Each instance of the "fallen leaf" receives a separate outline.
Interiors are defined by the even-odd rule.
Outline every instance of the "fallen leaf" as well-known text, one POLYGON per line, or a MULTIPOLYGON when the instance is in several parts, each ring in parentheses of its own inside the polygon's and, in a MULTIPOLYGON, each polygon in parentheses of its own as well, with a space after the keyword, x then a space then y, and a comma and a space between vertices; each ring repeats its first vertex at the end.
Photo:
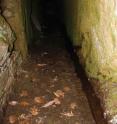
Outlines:
POLYGON ((77 106, 78 105, 74 102, 70 104, 70 108, 74 110, 77 106))
POLYGON ((66 86, 66 88, 65 86, 63 90, 66 92, 69 92, 71 89, 70 88, 66 86))
POLYGON ((21 114, 19 117, 20 120, 28 118, 26 116, 26 115, 27 114, 21 114))
POLYGON ((37 66, 39 67, 43 67, 47 65, 48 64, 39 64, 38 62, 37 66))
POLYGON ((56 105, 60 105, 61 103, 59 99, 57 97, 56 99, 55 97, 54 102, 56 105))
POLYGON ((32 124, 30 120, 31 120, 32 116, 31 114, 21 114, 18 118, 19 123, 17 124, 32 124))
POLYGON ((10 115, 9 118, 9 123, 12 124, 16 123, 17 119, 18 119, 17 116, 13 115, 10 115))
POLYGON ((44 98, 42 97, 35 97, 34 99, 35 103, 41 104, 45 102, 44 98))
POLYGON ((34 116, 38 115, 39 113, 39 111, 37 107, 35 106, 30 109, 30 113, 34 116))
POLYGON ((56 90, 58 91, 54 92, 54 95, 57 97, 64 97, 64 92, 60 90, 56 90))
POLYGON ((19 103, 16 101, 11 101, 10 100, 9 105, 14 106, 15 106, 19 103))
POLYGON ((43 104, 42 108, 46 108, 54 104, 56 102, 53 100, 51 101, 50 101, 44 105, 43 104))
POLYGON ((37 117, 35 120, 36 124, 44 124, 46 117, 47 116, 42 116, 44 117, 37 117))
POLYGON ((24 97, 28 96, 28 91, 26 90, 22 90, 20 94, 20 97, 24 97))
POLYGON ((46 108, 53 105, 54 104, 58 105, 61 104, 61 103, 58 98, 54 98, 56 99, 50 101, 44 105, 43 104, 42 108, 46 108))
POLYGON ((20 104, 21 106, 25 107, 31 105, 26 101, 21 101, 20 104))
POLYGON ((70 112, 65 112, 60 114, 63 115, 67 117, 73 117, 74 115, 72 111, 70 112))

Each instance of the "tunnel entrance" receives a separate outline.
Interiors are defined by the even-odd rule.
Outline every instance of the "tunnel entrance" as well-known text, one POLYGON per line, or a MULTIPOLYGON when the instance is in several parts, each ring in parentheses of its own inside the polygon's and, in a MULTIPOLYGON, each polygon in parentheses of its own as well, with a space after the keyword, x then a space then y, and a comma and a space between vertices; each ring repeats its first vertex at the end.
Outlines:
POLYGON ((26 27, 27 37, 29 45, 29 54, 28 60, 24 63, 21 71, 17 78, 14 88, 14 92, 11 96, 8 105, 4 121, 4 124, 14 123, 33 124, 106 124, 102 114, 102 110, 100 106, 100 101, 96 99, 96 95, 94 94, 93 90, 89 85, 88 79, 84 76, 85 74, 82 69, 74 52, 74 49, 68 37, 63 24, 63 18, 62 6, 60 1, 50 0, 28 0, 25 4, 26 9, 24 14, 26 27))
POLYGON ((62 8, 59 6, 61 6, 60 4, 60 0, 59 2, 56 0, 30 0, 29 5, 28 4, 26 11, 27 9, 26 14, 26 18, 25 20, 27 24, 26 26, 27 32, 27 36, 30 42, 29 43, 29 45, 31 41, 31 43, 35 43, 33 42, 40 39, 44 36, 44 34, 48 33, 52 33, 52 31, 56 31, 56 29, 59 30, 57 29, 61 30, 63 28, 61 18, 64 15, 60 15, 62 14, 60 13, 62 8))
POLYGON ((56 25, 60 23, 59 20, 60 22, 59 15, 60 17, 59 12, 59 7, 57 5, 57 1, 51 0, 41 0, 39 1, 35 0, 33 1, 32 2, 32 7, 31 18, 32 22, 34 25, 38 30, 39 31, 44 30, 43 28, 45 27, 50 28, 48 27, 55 28, 58 26, 56 25))

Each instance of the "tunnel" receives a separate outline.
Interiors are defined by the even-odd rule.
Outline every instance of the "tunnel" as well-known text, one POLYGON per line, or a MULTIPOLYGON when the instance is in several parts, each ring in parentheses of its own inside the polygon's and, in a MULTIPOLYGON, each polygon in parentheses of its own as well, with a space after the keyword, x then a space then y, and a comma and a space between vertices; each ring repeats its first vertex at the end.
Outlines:
POLYGON ((116 0, 72 0, 73 1, 67 0, 0 0, 0 74, 0 124, 117 124, 117 50, 117 4, 116 0))
MULTIPOLYGON (((27 13, 30 17, 29 21, 31 21, 32 32, 34 32, 36 33, 33 33, 33 37, 30 39, 34 39, 33 41, 37 39, 38 41, 39 37, 39 32, 40 34, 40 38, 44 36, 44 34, 52 32, 54 28, 54 32, 57 27, 61 28, 62 30, 62 20, 60 19, 62 16, 60 12, 62 8, 60 10, 60 2, 52 0, 48 1, 50 0, 41 1, 41 0, 40 1, 34 0, 35 1, 31 1, 29 8, 26 9, 31 9, 30 12, 31 13, 27 13)), ((30 24, 29 27, 30 29, 30 24)))

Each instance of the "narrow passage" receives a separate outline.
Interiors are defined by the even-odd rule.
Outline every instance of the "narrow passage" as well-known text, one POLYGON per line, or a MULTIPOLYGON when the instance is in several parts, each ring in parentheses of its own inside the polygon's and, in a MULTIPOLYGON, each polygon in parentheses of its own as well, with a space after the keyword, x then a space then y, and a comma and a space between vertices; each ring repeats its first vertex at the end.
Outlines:
POLYGON ((14 90, 14 92, 11 96, 8 105, 5 118, 4 120, 4 124, 11 124, 9 123, 16 124, 96 124, 92 115, 88 102, 87 98, 82 88, 82 84, 80 79, 77 75, 72 61, 68 52, 65 47, 65 43, 64 36, 59 31, 55 31, 55 32, 47 34, 43 37, 42 42, 37 44, 31 49, 30 54, 27 61, 23 64, 22 68, 19 72, 16 82, 14 90))

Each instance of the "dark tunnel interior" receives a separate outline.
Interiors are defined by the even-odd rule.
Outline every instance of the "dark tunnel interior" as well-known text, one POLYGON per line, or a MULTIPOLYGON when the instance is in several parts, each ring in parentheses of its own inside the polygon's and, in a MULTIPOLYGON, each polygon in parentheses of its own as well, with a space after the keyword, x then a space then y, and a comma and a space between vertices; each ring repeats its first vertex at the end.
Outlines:
MULTIPOLYGON (((28 50, 29 54, 25 64, 23 65, 24 70, 18 78, 13 90, 15 91, 11 94, 10 99, 11 103, 15 100, 19 106, 15 106, 13 110, 10 104, 5 109, 5 115, 4 124, 5 124, 9 121, 7 117, 14 112, 18 113, 24 113, 24 115, 30 115, 28 122, 31 122, 31 124, 42 124, 40 123, 42 120, 43 124, 84 124, 82 123, 91 124, 105 124, 107 123, 105 119, 103 114, 103 110, 101 106, 101 103, 94 90, 90 82, 87 77, 85 72, 81 65, 79 58, 76 52, 79 50, 79 47, 75 46, 68 35, 65 23, 64 16, 64 2, 61 0, 29 0, 30 2, 27 1, 24 6, 28 12, 24 13, 26 33, 27 37, 28 50), (65 112, 69 112, 69 116, 73 117, 68 119, 64 118, 65 112), (44 108, 44 105, 49 102, 53 102, 51 105, 44 108), (60 94, 61 90, 63 95, 57 96, 58 90, 60 94), (74 107, 69 106, 73 103, 74 107), (51 106, 54 108, 46 109, 51 106), (23 96, 21 96, 23 90, 24 92, 23 96), (57 103, 53 100, 58 100, 57 103), (22 97, 26 98, 22 100, 22 97), (39 113, 41 115, 37 117, 39 113), (26 113, 25 111, 24 107, 26 109, 26 113), (76 104, 78 105, 76 108, 76 104), (67 92, 66 90, 67 85, 67 92)), ((16 121, 21 121, 21 114, 16 121)))
MULTIPOLYGON (((60 31, 60 27, 62 29, 63 24, 61 23, 63 23, 61 18, 63 17, 63 13, 61 12, 62 10, 62 5, 60 1, 56 0, 32 0, 31 3, 31 11, 30 15, 32 30, 36 33, 33 33, 38 35, 40 33, 41 35, 39 36, 45 35, 43 34, 48 33, 52 32, 51 33, 56 30, 59 29, 60 31)), ((35 35, 34 37, 36 37, 35 35)))
MULTIPOLYGON (((48 34, 50 35, 59 32, 61 32, 62 36, 63 38, 64 36, 64 41, 62 41, 65 49, 66 49, 70 56, 73 63, 74 64, 77 75, 79 76, 82 82, 82 87, 88 99, 89 104, 91 108, 92 113, 94 118, 97 123, 98 123, 99 119, 101 123, 106 124, 106 122, 103 117, 103 111, 100 104, 100 100, 97 98, 93 89, 85 74, 85 73, 78 60, 78 58, 75 52, 75 48, 70 40, 70 39, 67 34, 64 23, 64 14, 63 1, 55 0, 32 0, 31 3, 31 24, 33 25, 31 25, 34 32, 34 37, 33 41, 37 40, 41 40, 42 42, 48 42, 47 40, 43 40, 48 34), (41 36, 43 38, 40 38, 41 36), (40 33, 40 37, 39 36, 40 33)), ((61 42, 55 39, 57 42, 54 43, 60 47, 61 42)), ((42 47, 45 48, 43 47, 49 44, 44 43, 42 47)), ((53 44, 53 42, 50 42, 50 44, 53 44)), ((77 85, 76 86, 77 88, 77 85)))

